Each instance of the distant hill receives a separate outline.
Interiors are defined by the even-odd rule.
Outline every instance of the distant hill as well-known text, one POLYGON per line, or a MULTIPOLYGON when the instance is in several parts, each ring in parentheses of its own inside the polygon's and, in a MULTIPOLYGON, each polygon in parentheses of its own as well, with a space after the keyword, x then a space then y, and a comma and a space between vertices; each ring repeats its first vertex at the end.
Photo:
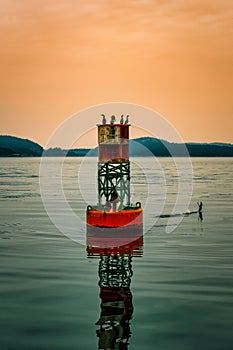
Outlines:
POLYGON ((229 144, 200 144, 186 143, 187 148, 191 157, 233 157, 233 145, 229 144))
MULTIPOLYGON (((155 138, 149 137, 143 137, 132 140, 129 144, 130 148, 130 156, 150 156, 151 153, 155 156, 162 157, 178 156, 177 157, 187 156, 187 153, 185 151, 184 144, 176 143, 172 143, 164 140, 160 140, 155 138), (147 150, 144 148, 146 146, 147 150), (150 152, 146 151, 149 150, 150 152)), ((184 143, 187 149, 190 157, 233 157, 233 145, 224 143, 209 143, 211 144, 203 143, 184 143)))
POLYGON ((43 156, 56 157, 66 156, 71 157, 82 157, 86 156, 89 152, 92 152, 92 149, 86 148, 74 149, 68 150, 59 148, 55 147, 57 148, 50 148, 44 151, 43 156))
POLYGON ((131 157, 140 156, 149 156, 153 154, 154 155, 156 156, 167 157, 171 155, 166 147, 169 143, 169 142, 155 138, 149 137, 140 137, 142 138, 137 138, 129 141, 129 149, 130 155, 131 157))
POLYGON ((0 157, 7 157, 14 156, 15 154, 13 150, 6 148, 1 147, 0 150, 0 157))
MULTIPOLYGON (((47 156, 56 157, 66 156, 71 157, 81 157, 85 156, 94 157, 98 156, 98 147, 92 149, 88 148, 87 149, 83 148, 66 150, 57 147, 45 150, 38 144, 29 140, 11 136, 2 135, 0 138, 0 157, 5 157, 28 156, 35 157, 43 155, 47 156)), ((130 157, 144 156, 142 157, 153 155, 159 157, 169 157, 174 156, 178 157, 187 156, 187 152, 185 152, 184 144, 177 143, 173 143, 155 138, 149 137, 143 137, 135 139, 129 141, 130 157)), ((191 157, 233 157, 233 144, 219 143, 185 143, 187 150, 191 157)))
POLYGON ((43 147, 42 147, 38 144, 27 139, 24 139, 12 136, 0 135, 0 156, 2 157, 17 156, 34 157, 41 156, 43 151, 43 147))

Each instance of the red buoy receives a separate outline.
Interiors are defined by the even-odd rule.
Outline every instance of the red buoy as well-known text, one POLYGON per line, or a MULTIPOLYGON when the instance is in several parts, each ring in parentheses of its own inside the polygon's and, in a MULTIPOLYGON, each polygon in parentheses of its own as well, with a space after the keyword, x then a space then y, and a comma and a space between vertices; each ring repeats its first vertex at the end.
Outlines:
POLYGON ((104 116, 102 124, 98 125, 98 149, 99 153, 98 166, 98 202, 97 206, 88 206, 86 213, 87 235, 87 246, 117 247, 127 244, 136 240, 143 235, 143 213, 140 201, 133 205, 130 200, 130 172, 129 149, 129 130, 128 115, 125 122, 122 115, 120 124, 115 124, 115 116, 111 116, 111 121, 108 125, 104 116))

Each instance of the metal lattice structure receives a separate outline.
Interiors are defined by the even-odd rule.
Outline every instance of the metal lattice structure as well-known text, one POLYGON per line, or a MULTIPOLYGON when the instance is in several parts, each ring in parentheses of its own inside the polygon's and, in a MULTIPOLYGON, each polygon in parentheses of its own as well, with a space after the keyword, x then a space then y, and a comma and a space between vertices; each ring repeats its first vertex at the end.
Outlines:
POLYGON ((129 130, 128 117, 123 125, 123 119, 121 118, 121 124, 114 124, 115 120, 115 116, 112 116, 110 124, 102 124, 98 125, 98 155, 99 159, 98 166, 98 202, 101 209, 105 206, 107 211, 113 210, 114 211, 121 210, 130 204, 130 173, 129 150, 128 144, 129 140, 129 130))
POLYGON ((99 204, 103 205, 107 202, 113 202, 117 200, 119 206, 119 210, 123 208, 125 204, 126 205, 130 205, 130 162, 129 161, 125 162, 104 162, 106 163, 100 162, 98 164, 98 196, 99 204))

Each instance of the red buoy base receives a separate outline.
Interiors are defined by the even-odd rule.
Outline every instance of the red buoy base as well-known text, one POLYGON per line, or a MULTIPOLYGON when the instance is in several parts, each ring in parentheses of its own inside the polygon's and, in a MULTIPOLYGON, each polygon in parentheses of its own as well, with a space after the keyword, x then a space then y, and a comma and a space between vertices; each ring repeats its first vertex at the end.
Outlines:
POLYGON ((133 243, 142 237, 143 233, 143 212, 141 207, 127 210, 118 211, 114 212, 105 212, 101 210, 90 208, 92 209, 87 209, 86 215, 87 231, 87 247, 95 247, 112 248, 117 247, 128 246, 132 248, 133 243))

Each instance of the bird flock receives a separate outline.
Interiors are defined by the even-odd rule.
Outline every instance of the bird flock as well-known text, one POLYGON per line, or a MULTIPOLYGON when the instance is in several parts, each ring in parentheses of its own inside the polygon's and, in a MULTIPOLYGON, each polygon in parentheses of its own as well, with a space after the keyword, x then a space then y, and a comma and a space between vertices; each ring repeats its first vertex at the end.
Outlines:
MULTIPOLYGON (((128 124, 129 122, 129 115, 126 116, 125 121, 124 120, 124 115, 121 115, 120 122, 120 124, 128 124)), ((103 114, 101 114, 102 118, 102 124, 107 124, 106 116, 103 114)), ((110 120, 110 124, 114 124, 116 121, 116 117, 113 115, 112 115, 110 120)))

